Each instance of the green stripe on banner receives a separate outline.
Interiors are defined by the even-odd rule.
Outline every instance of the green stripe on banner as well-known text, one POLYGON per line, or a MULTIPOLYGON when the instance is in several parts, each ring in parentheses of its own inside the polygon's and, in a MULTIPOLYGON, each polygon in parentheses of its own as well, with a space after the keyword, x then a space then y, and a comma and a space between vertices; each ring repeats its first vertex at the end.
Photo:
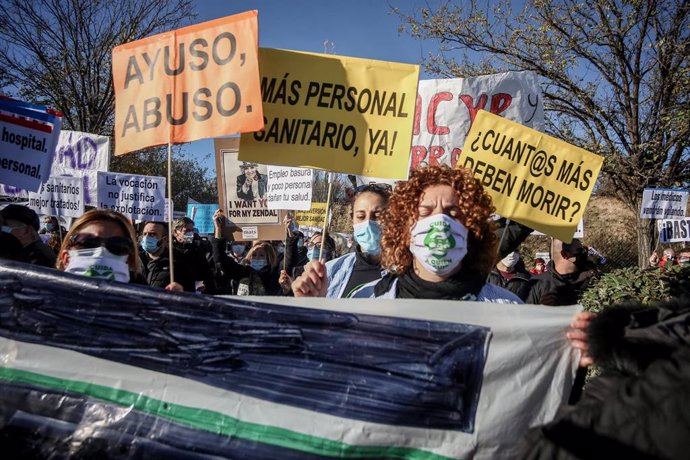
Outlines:
POLYGON ((179 405, 155 399, 128 391, 95 384, 58 378, 36 373, 4 367, 0 367, 0 379, 10 382, 19 382, 82 394, 123 406, 129 407, 188 426, 214 433, 316 454, 341 458, 385 457, 415 460, 419 459, 442 460, 449 458, 437 454, 412 448, 385 446, 355 446, 323 438, 303 434, 281 428, 247 422, 214 411, 179 405))

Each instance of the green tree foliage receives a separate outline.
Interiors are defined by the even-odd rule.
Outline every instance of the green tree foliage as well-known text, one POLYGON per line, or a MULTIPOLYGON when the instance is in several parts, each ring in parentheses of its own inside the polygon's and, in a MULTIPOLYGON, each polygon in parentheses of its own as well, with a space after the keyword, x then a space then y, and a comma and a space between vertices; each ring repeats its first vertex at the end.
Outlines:
POLYGON ((658 268, 643 270, 632 267, 616 270, 603 276, 594 282, 583 295, 580 301, 587 311, 598 312, 612 305, 632 300, 648 305, 673 298, 690 296, 690 266, 673 266, 665 269, 658 268))
MULTIPOLYGON (((506 0, 484 2, 469 0, 461 2, 445 2, 406 13, 396 10, 401 19, 401 30, 421 39, 435 39, 441 43, 438 53, 427 57, 426 66, 431 73, 447 77, 465 77, 510 70, 532 70, 541 77, 548 131, 566 141, 605 156, 603 186, 617 195, 638 215, 642 192, 645 187, 687 186, 690 180, 690 3, 686 0, 593 0, 587 3, 576 0, 528 0, 520 10, 513 10, 514 1, 506 0)), ((653 227, 650 222, 637 219, 639 264, 644 266, 653 246, 653 227)))

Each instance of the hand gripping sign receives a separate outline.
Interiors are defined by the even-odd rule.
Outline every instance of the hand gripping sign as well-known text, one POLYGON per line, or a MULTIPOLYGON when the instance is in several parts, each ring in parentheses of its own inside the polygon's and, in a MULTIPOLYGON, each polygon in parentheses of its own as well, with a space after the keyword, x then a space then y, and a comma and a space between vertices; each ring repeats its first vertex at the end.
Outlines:
POLYGON ((195 140, 261 129, 263 125, 258 65, 257 11, 248 12, 214 20, 157 35, 116 47, 113 51, 113 75, 116 98, 115 154, 119 155, 156 145, 187 142, 195 140))
POLYGON ((466 139, 458 165, 472 170, 492 198, 497 213, 564 241, 571 241, 578 223, 581 219, 603 163, 602 157, 537 131, 485 111, 480 110, 466 139))

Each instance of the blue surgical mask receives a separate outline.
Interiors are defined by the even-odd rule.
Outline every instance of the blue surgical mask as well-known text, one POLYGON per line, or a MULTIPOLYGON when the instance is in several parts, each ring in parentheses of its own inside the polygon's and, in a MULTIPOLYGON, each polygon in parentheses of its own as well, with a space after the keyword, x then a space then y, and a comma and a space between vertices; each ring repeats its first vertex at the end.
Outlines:
POLYGON ((244 253, 245 251, 245 245, 239 244, 233 244, 231 247, 233 254, 240 255, 244 253))
POLYGON ((45 231, 52 232, 52 231, 56 230, 56 228, 55 224, 48 222, 50 223, 43 223, 42 227, 45 231))
POLYGON ((367 220, 353 226, 354 233, 353 234, 355 240, 359 245, 363 253, 371 255, 378 255, 381 251, 381 236, 380 227, 377 221, 367 220))
POLYGON ((322 258, 326 260, 330 259, 329 258, 329 254, 328 251, 324 251, 323 256, 320 252, 320 245, 316 245, 308 249, 307 254, 307 258, 310 260, 319 260, 322 258))
POLYGON ((267 261, 264 259, 253 259, 255 258, 251 259, 250 264, 253 269, 258 271, 262 269, 267 266, 267 261))
POLYGON ((160 246, 159 241, 155 236, 145 235, 141 240, 140 244, 142 249, 148 253, 152 254, 158 251, 160 246))
POLYGON ((184 243, 189 244, 194 242, 194 232, 186 232, 184 235, 184 243))

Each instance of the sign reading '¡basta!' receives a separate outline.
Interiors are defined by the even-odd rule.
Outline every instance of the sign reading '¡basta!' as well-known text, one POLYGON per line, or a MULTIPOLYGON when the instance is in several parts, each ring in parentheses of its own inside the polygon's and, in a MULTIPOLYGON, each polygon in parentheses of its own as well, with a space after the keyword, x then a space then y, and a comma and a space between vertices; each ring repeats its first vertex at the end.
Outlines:
POLYGON ((258 58, 257 11, 243 13, 183 28, 119 46, 113 50, 113 75, 116 98, 115 154, 120 155, 154 145, 187 142, 199 139, 257 130, 263 128, 262 109, 259 81, 258 58))

